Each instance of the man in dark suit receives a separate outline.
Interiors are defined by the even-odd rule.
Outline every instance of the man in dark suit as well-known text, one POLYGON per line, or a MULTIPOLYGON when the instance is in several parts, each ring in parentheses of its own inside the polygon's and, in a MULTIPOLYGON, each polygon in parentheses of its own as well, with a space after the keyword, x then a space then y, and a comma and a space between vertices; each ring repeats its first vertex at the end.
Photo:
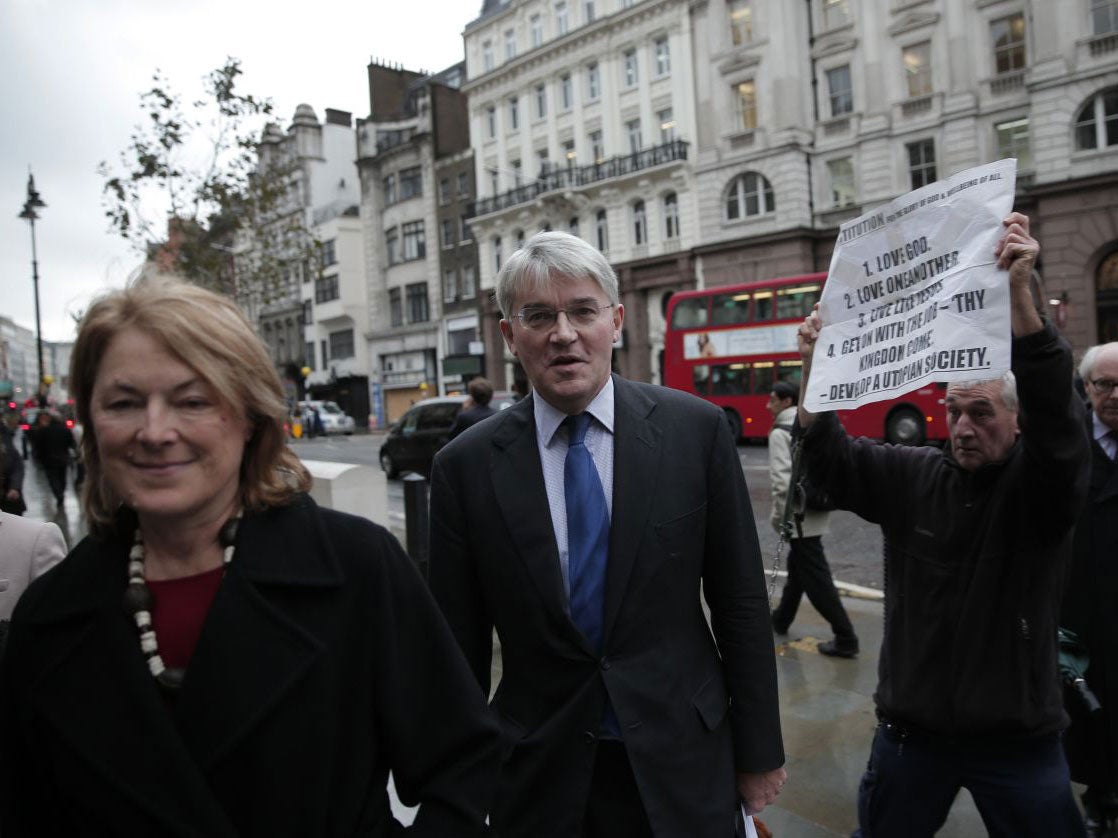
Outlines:
POLYGON ((496 282, 502 334, 532 383, 534 394, 441 449, 432 476, 431 587, 484 690, 490 691, 493 628, 501 642, 502 673, 492 703, 503 726, 507 752, 490 821, 503 838, 670 836, 731 838, 739 802, 755 813, 774 800, 785 778, 764 574, 747 489, 728 424, 719 409, 692 396, 611 376, 611 355, 624 318, 615 275, 603 255, 575 236, 554 232, 538 234, 508 260, 496 282), (702 607, 700 587, 710 608, 709 624, 702 607))
POLYGON ((493 394, 493 386, 488 380, 482 377, 478 377, 470 380, 467 386, 469 398, 457 415, 448 439, 453 439, 470 427, 493 415, 497 412, 490 404, 493 394))
POLYGON ((1089 786, 1083 796, 1088 836, 1103 835, 1118 816, 1118 626, 1118 498, 1118 360, 1118 341, 1089 348, 1078 367, 1092 408, 1087 419, 1087 434, 1092 441, 1091 467, 1087 501, 1077 523, 1070 576, 1061 613, 1061 626, 1070 630, 1087 646, 1090 662, 1085 679, 1102 704, 1101 712, 1088 714, 1082 704, 1070 698, 1066 704, 1073 723, 1064 738, 1072 778, 1089 786))

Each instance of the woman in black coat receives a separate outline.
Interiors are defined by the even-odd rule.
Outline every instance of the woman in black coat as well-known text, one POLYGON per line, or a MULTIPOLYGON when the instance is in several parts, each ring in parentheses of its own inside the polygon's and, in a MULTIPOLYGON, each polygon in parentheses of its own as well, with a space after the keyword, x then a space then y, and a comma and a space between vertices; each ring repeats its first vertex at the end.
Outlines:
POLYGON ((402 802, 420 806, 411 834, 445 837, 483 834, 498 737, 482 696, 426 587, 392 535, 374 523, 318 508, 306 494, 310 477, 284 443, 282 389, 265 350, 233 303, 193 286, 155 280, 110 294, 88 310, 73 351, 71 383, 85 430, 82 446, 88 470, 83 503, 91 533, 63 563, 34 583, 17 606, 0 680, 0 832, 4 835, 388 836, 399 833, 385 788, 390 770, 402 802))

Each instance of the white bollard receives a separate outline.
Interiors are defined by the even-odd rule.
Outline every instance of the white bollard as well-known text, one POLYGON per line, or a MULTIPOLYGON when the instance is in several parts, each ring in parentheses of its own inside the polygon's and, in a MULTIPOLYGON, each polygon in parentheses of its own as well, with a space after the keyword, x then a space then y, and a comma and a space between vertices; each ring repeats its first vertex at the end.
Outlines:
POLYGON ((301 460, 313 478, 313 485, 309 495, 321 506, 339 511, 364 517, 390 529, 386 476, 381 469, 362 465, 310 460, 301 460))

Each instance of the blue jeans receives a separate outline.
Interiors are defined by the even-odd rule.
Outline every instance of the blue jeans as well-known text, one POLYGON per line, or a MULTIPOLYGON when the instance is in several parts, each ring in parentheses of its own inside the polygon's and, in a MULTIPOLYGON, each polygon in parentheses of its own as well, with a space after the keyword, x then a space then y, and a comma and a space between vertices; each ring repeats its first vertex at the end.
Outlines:
POLYGON ((876 731, 867 768, 858 790, 858 828, 852 838, 922 838, 933 835, 942 827, 960 787, 971 793, 988 832, 994 838, 1085 837, 1084 824, 1071 792, 1069 772, 1058 734, 1029 740, 979 744, 928 736, 901 736, 894 727, 881 724, 876 731))

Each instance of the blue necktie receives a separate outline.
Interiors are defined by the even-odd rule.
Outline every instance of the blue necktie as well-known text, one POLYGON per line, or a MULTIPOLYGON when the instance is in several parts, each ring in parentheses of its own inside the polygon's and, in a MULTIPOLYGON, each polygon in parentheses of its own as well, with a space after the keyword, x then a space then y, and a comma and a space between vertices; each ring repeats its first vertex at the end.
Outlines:
POLYGON ((600 653, 602 649, 604 593, 610 523, 603 488, 591 454, 585 445, 585 436, 592 417, 586 412, 568 417, 564 421, 568 431, 568 450, 565 461, 564 478, 568 542, 568 560, 571 614, 573 621, 588 639, 592 647, 600 653))

